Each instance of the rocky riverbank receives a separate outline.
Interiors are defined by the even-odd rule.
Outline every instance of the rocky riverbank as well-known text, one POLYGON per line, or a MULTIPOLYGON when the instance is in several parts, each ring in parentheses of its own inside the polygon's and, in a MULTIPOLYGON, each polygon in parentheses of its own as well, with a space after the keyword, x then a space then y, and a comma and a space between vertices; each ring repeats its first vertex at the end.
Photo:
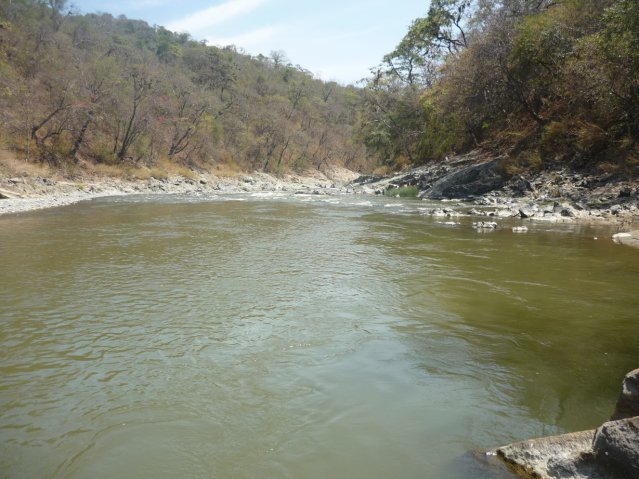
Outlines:
POLYGON ((324 173, 310 172, 305 175, 287 175, 281 178, 263 173, 244 174, 233 177, 220 177, 209 174, 194 175, 188 178, 181 176, 132 180, 104 177, 88 177, 72 179, 54 175, 48 176, 26 176, 0 177, 0 214, 8 214, 61 206, 100 197, 139 194, 187 194, 200 195, 222 193, 234 193, 268 191, 276 191, 311 194, 336 194, 345 192, 347 184, 359 176, 344 168, 333 168, 324 173))
POLYGON ((486 452, 486 456, 500 458, 517 474, 522 478, 549 479, 624 479, 639 478, 639 368, 627 374, 623 380, 621 393, 611 420, 594 430, 585 431, 544 438, 533 439, 512 444, 486 452))
POLYGON ((90 176, 70 179, 62 176, 37 174, 7 175, 0 171, 0 214, 13 213, 65 205, 98 197, 137 194, 192 194, 197 195, 267 191, 332 195, 343 194, 393 194, 408 186, 424 200, 441 200, 440 204, 423 209, 424 214, 453 220, 462 215, 471 216, 476 229, 498 229, 502 220, 520 219, 523 223, 513 228, 514 233, 527 232, 526 221, 566 222, 597 222, 617 225, 616 242, 639 248, 639 182, 626 180, 610 175, 562 170, 544 171, 509 177, 503 174, 503 158, 490 159, 476 151, 444 162, 419 167, 391 177, 360 176, 344 168, 332 168, 326 172, 310 171, 303 175, 289 175, 278 177, 258 172, 230 177, 219 177, 212 174, 193 174, 189 177, 177 176, 131 180, 120 178, 90 176))
MULTIPOLYGON (((504 175, 505 158, 487 158, 477 151, 440 163, 422 166, 391 177, 361 177, 352 184, 353 191, 374 194, 392 194, 393 190, 405 187, 417 188, 419 197, 424 199, 447 200, 457 200, 465 214, 483 217, 482 221, 498 218, 521 218, 527 220, 560 222, 599 221, 619 224, 621 230, 630 229, 633 224, 639 224, 639 183, 610 174, 577 172, 567 169, 547 170, 512 176, 504 175)), ((432 208, 431 214, 437 216, 454 216, 452 207, 432 208)))

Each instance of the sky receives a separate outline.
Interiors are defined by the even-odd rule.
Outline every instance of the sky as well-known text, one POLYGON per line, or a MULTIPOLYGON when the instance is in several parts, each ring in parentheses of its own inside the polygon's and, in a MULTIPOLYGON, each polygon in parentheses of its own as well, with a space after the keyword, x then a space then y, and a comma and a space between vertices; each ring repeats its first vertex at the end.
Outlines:
POLYGON ((210 45, 224 46, 232 44, 252 55, 268 55, 273 51, 284 51, 290 62, 301 66, 326 81, 334 80, 344 84, 354 83, 369 75, 369 69, 379 64, 385 54, 393 50, 403 37, 412 21, 426 13, 429 0, 177 0, 69 0, 80 13, 106 12, 117 16, 123 14, 129 18, 145 20, 152 25, 160 25, 177 32, 188 32, 195 40, 206 40, 210 45))

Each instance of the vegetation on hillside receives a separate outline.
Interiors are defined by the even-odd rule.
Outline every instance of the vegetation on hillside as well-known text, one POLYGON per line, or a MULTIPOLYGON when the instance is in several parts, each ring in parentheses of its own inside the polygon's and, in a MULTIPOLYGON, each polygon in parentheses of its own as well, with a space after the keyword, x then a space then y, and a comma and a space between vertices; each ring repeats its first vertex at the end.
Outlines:
POLYGON ((67 167, 80 163, 119 169, 173 165, 186 169, 260 170, 277 173, 339 164, 354 170, 387 170, 434 161, 479 147, 505 159, 502 171, 509 175, 527 170, 567 165, 633 175, 639 174, 639 2, 633 0, 431 0, 426 16, 416 19, 396 49, 387 55, 361 88, 320 81, 299 66, 292 65, 281 51, 253 58, 232 46, 217 48, 145 22, 103 14, 78 15, 66 8, 66 0, 14 0, 0 3, 0 148, 11 148, 22 158, 67 167))
POLYGON ((432 0, 427 15, 414 21, 403 40, 375 71, 366 88, 366 122, 362 132, 366 145, 392 166, 436 160, 455 152, 462 152, 479 146, 510 158, 504 165, 507 173, 515 173, 525 169, 568 165, 578 168, 593 168, 633 175, 639 174, 639 2, 632 0, 432 0))
POLYGON ((14 0, 0 3, 0 136, 4 147, 16 151, 19 157, 65 167, 79 163, 105 166, 116 170, 172 164, 195 169, 211 169, 218 165, 227 170, 254 170, 278 172, 316 168, 337 164, 356 170, 367 166, 368 156, 365 147, 354 139, 361 90, 315 79, 307 70, 290 64, 282 52, 273 52, 270 57, 245 55, 232 46, 220 49, 141 21, 104 14, 78 15, 67 8, 65 0, 14 0))

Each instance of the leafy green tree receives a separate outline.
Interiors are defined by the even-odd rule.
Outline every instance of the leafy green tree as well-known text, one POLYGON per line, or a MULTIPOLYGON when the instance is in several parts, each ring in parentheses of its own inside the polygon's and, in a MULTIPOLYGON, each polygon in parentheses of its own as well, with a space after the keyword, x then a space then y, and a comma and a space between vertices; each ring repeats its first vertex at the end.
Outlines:
POLYGON ((384 61, 389 71, 406 83, 412 85, 417 83, 431 84, 436 65, 442 62, 446 54, 455 54, 468 45, 466 30, 473 4, 473 0, 432 0, 426 16, 415 20, 410 27, 408 32, 394 51, 384 56, 384 61))

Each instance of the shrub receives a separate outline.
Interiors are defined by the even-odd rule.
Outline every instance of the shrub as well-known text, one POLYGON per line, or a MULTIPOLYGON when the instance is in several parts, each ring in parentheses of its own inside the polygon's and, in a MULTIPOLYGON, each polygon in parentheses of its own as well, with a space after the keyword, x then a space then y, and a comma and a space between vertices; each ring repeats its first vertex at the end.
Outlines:
POLYGON ((418 186, 404 186, 406 187, 392 188, 388 189, 384 192, 385 196, 406 198, 407 197, 417 197, 420 191, 418 186))

